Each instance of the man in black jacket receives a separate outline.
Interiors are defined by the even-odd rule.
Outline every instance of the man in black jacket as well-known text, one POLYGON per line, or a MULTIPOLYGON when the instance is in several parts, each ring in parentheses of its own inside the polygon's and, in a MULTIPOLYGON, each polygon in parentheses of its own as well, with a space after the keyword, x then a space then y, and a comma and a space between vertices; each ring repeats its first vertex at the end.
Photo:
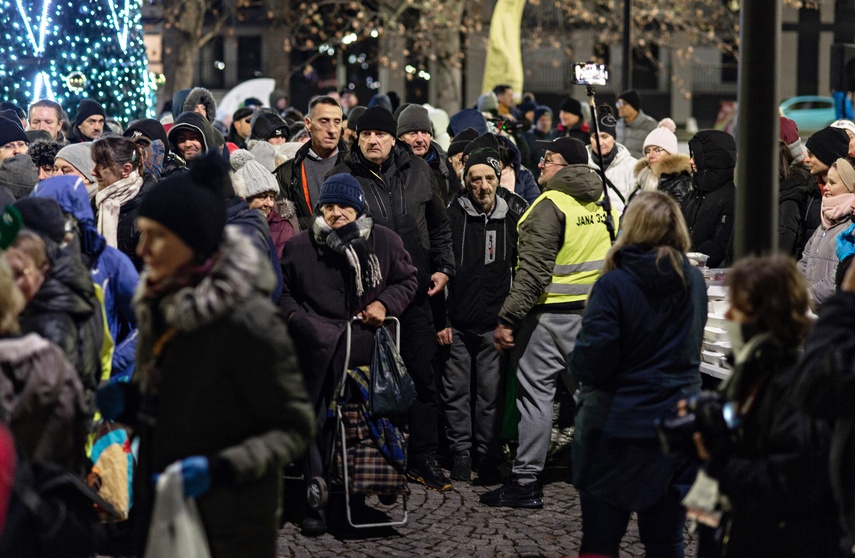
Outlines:
POLYGON ((374 222, 392 229, 400 236, 418 271, 418 288, 414 300, 401 316, 402 340, 401 353, 408 370, 415 383, 418 396, 409 413, 409 445, 408 476, 431 489, 445 491, 453 488, 439 466, 436 459, 438 409, 436 379, 431 362, 436 351, 436 332, 428 297, 440 295, 455 269, 451 232, 445 208, 432 171, 425 161, 413 154, 406 143, 396 141, 397 123, 389 111, 381 107, 371 107, 362 114, 357 125, 358 143, 342 164, 337 166, 329 174, 350 173, 360 182, 374 222))
POLYGON ((433 171, 441 194, 445 203, 450 203, 460 190, 461 186, 448 160, 448 155, 433 139, 432 126, 427 109, 419 105, 410 105, 399 114, 397 121, 397 135, 400 140, 410 145, 414 154, 424 159, 433 171))
POLYGON ((500 356, 493 343, 493 333, 500 308, 509 291, 517 258, 517 224, 520 214, 511 210, 507 202, 498 195, 501 167, 498 152, 488 148, 480 148, 469 154, 464 171, 464 180, 467 193, 456 198, 447 209, 454 241, 453 247, 457 266, 456 276, 449 282, 448 317, 451 325, 440 332, 440 342, 450 343, 450 355, 441 378, 440 391, 444 413, 449 425, 447 434, 454 457, 451 480, 469 481, 474 459, 479 465, 479 479, 488 482, 497 478, 498 437, 500 420, 499 403, 501 396, 500 356), (475 393, 471 391, 473 373, 475 377, 475 393), (475 398, 474 413, 470 401, 475 398))
POLYGON ((305 127, 311 135, 311 140, 298 150, 294 158, 284 163, 275 169, 274 173, 279 183, 283 198, 294 202, 301 230, 307 229, 324 180, 333 167, 342 163, 348 151, 341 139, 342 108, 336 100, 328 96, 319 96, 310 103, 309 114, 305 118, 305 127))

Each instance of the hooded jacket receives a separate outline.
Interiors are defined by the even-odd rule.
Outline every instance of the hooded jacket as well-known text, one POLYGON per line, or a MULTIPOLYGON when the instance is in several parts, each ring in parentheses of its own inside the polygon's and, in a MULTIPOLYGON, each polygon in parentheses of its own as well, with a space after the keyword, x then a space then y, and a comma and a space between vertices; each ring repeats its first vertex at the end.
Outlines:
MULTIPOLYGON (((585 241, 588 235, 608 234, 605 225, 586 226, 579 236, 574 238, 565 238, 565 215, 549 198, 534 205, 519 227, 518 266, 512 287, 499 312, 499 322, 510 327, 516 327, 535 306, 545 287, 551 281, 557 255, 563 243, 585 241)), ((601 200, 603 193, 600 177, 586 165, 577 164, 564 167, 555 174, 543 191, 555 190, 566 194, 583 206, 601 200)), ((556 312, 564 310, 582 310, 583 304, 568 303, 543 305, 538 309, 556 312)))
POLYGON ((779 182, 779 200, 778 245, 779 250, 796 258, 800 258, 807 240, 813 234, 806 231, 806 218, 809 202, 816 187, 814 179, 803 165, 795 162, 791 167, 791 175, 779 182))
POLYGON ((421 303, 426 296, 432 272, 441 272, 451 277, 455 275, 455 262, 452 247, 452 237, 445 206, 439 193, 433 173, 425 161, 413 154, 405 142, 396 142, 385 161, 379 166, 364 158, 357 145, 341 165, 337 165, 329 174, 345 173, 352 174, 362 185, 368 210, 376 223, 392 229, 400 236, 418 272, 419 284, 414 304, 421 303))
POLYGON ((227 223, 239 229, 271 264, 276 280, 276 285, 273 290, 272 300, 277 303, 282 294, 283 280, 278 254, 270 234, 270 230, 267 221, 259 210, 249 208, 247 202, 236 196, 227 202, 227 223))
POLYGON ((798 267, 804 274, 807 280, 812 300, 817 307, 835 294, 837 269, 839 262, 836 252, 836 238, 852 224, 849 218, 844 218, 826 230, 821 224, 806 244, 801 258, 798 262, 798 267))
POLYGON ((499 311, 510 289, 517 258, 517 224, 521 215, 510 210, 507 203, 496 195, 494 210, 488 216, 475 205, 468 194, 459 196, 449 207, 448 212, 453 238, 453 246, 456 265, 456 276, 449 282, 446 306, 451 326, 458 330, 476 334, 482 334, 495 328, 499 311))
POLYGON ((194 112, 183 112, 176 120, 168 133, 168 137, 172 153, 179 154, 175 140, 177 132, 183 129, 189 129, 194 131, 201 135, 202 139, 202 155, 214 150, 218 149, 217 135, 219 134, 201 114, 194 112))
POLYGON ((297 354, 281 315, 269 299, 275 280, 264 256, 252 248, 250 239, 228 225, 214 266, 199 283, 161 294, 146 292, 147 279, 143 275, 135 300, 140 329, 138 362, 158 364, 141 368, 132 384, 125 384, 128 404, 123 416, 140 436, 138 468, 134 476, 134 501, 144 533, 149 519, 154 488, 150 479, 170 464, 190 456, 207 456, 213 481, 210 490, 196 500, 213 557, 275 556, 278 514, 281 509, 281 467, 301 457, 314 433, 314 416, 303 385, 297 354), (155 358, 154 347, 160 339, 163 351, 155 358))
POLYGON ((682 204, 692 185, 692 173, 690 158, 686 155, 679 153, 673 154, 663 153, 657 162, 651 166, 646 156, 638 160, 633 171, 635 190, 630 194, 630 198, 642 191, 649 191, 658 190, 671 196, 678 204, 682 204))
POLYGON ((683 201, 682 208, 692 239, 692 251, 704 253, 709 256, 707 265, 712 268, 726 265, 726 254, 733 227, 735 188, 733 178, 736 161, 736 146, 733 137, 725 132, 714 130, 706 130, 698 133, 690 140, 689 145, 697 170, 693 177, 693 189, 683 201))
POLYGON ((678 400, 690 398, 700 390, 700 352, 707 315, 706 286, 701 273, 682 255, 680 259, 682 278, 667 261, 657 261, 656 252, 648 246, 626 245, 615 255, 617 268, 602 275, 594 285, 570 361, 569 369, 581 386, 572 450, 573 484, 625 510, 642 510, 659 501, 673 483, 686 457, 664 456, 658 446, 654 418, 674 414, 678 400), (637 444, 647 444, 652 450, 645 452, 632 449, 637 444))
POLYGON ((194 111, 197 105, 201 104, 205 107, 206 117, 209 123, 213 125, 216 118, 217 105, 212 93, 207 89, 200 87, 195 87, 189 91, 181 107, 182 112, 194 111))
POLYGON ((25 308, 19 319, 22 332, 37 333, 58 346, 76 369, 85 388, 94 389, 101 377, 101 366, 100 355, 103 342, 104 327, 101 308, 95 293, 93 282, 73 244, 60 249, 54 244, 48 247, 51 268, 39 290, 25 308))

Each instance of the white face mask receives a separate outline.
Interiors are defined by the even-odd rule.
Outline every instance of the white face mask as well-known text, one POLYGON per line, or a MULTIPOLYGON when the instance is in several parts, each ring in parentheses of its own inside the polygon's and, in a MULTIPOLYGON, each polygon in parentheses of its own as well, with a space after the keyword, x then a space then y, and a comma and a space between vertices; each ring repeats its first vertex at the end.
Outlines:
POLYGON ((744 339, 742 324, 731 320, 726 320, 722 327, 726 331, 731 344, 733 354, 735 359, 738 356, 741 350, 746 345, 746 339, 744 339))

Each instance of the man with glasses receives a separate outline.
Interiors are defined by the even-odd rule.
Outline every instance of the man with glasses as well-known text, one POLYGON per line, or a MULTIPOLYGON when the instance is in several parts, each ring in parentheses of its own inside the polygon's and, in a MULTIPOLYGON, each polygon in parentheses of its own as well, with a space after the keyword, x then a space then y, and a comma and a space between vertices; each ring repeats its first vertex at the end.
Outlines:
POLYGON ((518 450, 513 467, 513 476, 505 485, 481 496, 482 504, 497 507, 542 508, 543 500, 538 478, 544 467, 550 442, 556 383, 560 375, 572 394, 576 389, 567 367, 581 323, 588 292, 599 276, 607 252, 611 245, 603 208, 596 203, 604 197, 602 184, 596 172, 588 167, 588 153, 582 141, 564 137, 549 141, 539 141, 538 146, 547 150, 540 162, 540 183, 544 191, 519 220, 518 267, 510 292, 499 313, 493 340, 498 351, 509 351, 511 369, 516 371, 517 384, 516 403, 520 413, 518 450))
POLYGON ((646 136, 658 126, 657 121, 644 113, 641 109, 641 102, 640 95, 634 90, 628 90, 619 95, 616 105, 620 118, 616 128, 616 139, 618 143, 624 145, 633 157, 638 158, 643 157, 643 144, 646 136))
POLYGON ((255 109, 249 107, 240 107, 233 114, 227 141, 235 144, 241 149, 246 149, 246 141, 249 137, 251 129, 251 118, 255 109))

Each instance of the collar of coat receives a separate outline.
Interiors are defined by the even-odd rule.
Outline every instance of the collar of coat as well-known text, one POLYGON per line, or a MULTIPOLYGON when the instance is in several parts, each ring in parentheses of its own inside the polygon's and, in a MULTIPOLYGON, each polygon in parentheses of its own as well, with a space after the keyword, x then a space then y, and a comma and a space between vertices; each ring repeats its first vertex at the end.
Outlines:
POLYGON ((634 168, 634 176, 638 176, 641 171, 645 168, 650 168, 653 174, 657 179, 664 175, 674 175, 684 173, 691 174, 691 164, 689 156, 679 153, 675 154, 664 154, 654 165, 650 165, 646 156, 638 160, 634 168))

